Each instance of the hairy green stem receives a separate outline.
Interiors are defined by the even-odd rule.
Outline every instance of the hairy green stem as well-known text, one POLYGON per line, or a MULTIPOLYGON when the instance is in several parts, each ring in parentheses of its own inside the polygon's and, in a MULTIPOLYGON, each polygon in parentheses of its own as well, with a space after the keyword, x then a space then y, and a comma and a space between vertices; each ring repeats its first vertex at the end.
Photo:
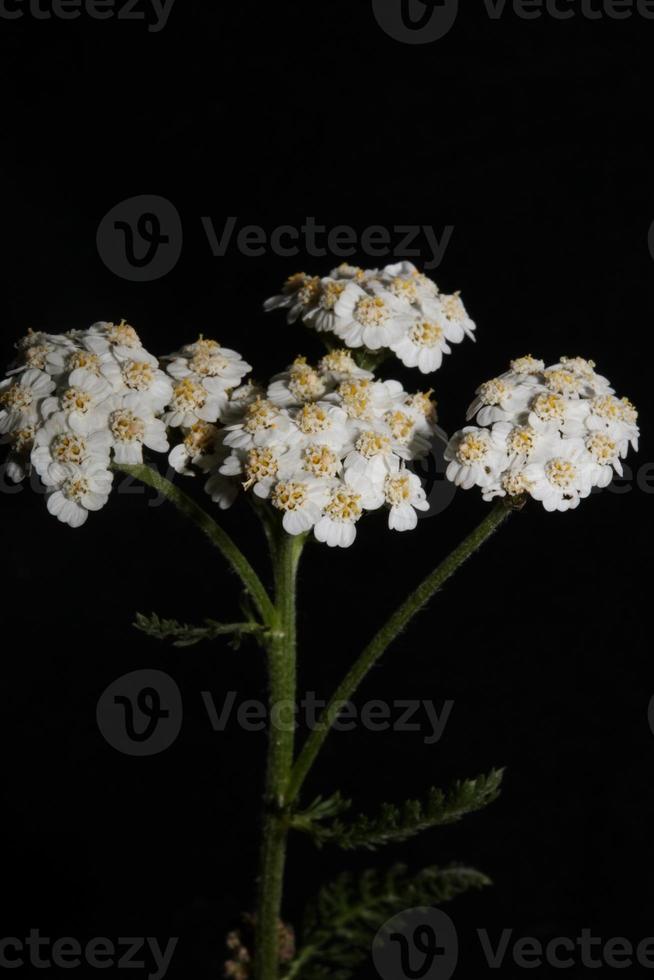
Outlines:
POLYGON ((471 534, 428 576, 396 611, 378 632, 354 664, 332 697, 319 722, 307 739, 294 766, 288 797, 289 804, 297 799, 304 782, 345 702, 350 700, 367 674, 393 641, 432 597, 469 557, 473 555, 505 520, 511 511, 511 507, 502 500, 497 504, 471 534))
POLYGON ((112 468, 140 481, 154 489, 175 505, 182 514, 198 526, 221 552, 238 576, 252 599, 265 624, 272 626, 275 619, 275 609, 268 594, 255 570, 231 538, 193 499, 154 468, 146 464, 130 465, 113 464, 112 468))
POLYGON ((292 537, 281 530, 273 555, 275 578, 275 601, 276 623, 268 643, 269 687, 269 739, 264 808, 264 820, 259 873, 255 949, 255 980, 277 980, 279 973, 279 939, 278 926, 280 921, 289 819, 288 812, 288 790, 293 763, 295 727, 296 671, 296 584, 298 566, 306 535, 292 537))

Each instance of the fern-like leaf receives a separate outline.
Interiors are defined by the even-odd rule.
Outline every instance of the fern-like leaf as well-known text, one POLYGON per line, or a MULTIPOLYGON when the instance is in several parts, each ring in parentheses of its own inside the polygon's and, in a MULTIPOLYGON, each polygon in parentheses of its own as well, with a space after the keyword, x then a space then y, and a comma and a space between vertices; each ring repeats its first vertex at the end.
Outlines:
POLYGON ((350 980, 356 970, 367 958, 375 934, 388 919, 403 909, 441 904, 471 889, 480 889, 491 884, 487 877, 474 869, 460 866, 445 868, 429 867, 412 876, 404 865, 397 865, 385 871, 369 870, 358 876, 346 872, 323 888, 308 910, 303 932, 303 944, 286 975, 286 980, 350 980))
POLYGON ((333 843, 345 850, 360 848, 374 850, 381 846, 404 841, 428 829, 453 823, 470 813, 480 810, 498 797, 505 770, 493 770, 487 775, 476 778, 457 782, 448 792, 435 788, 431 789, 425 801, 410 800, 398 806, 385 802, 375 816, 360 815, 348 822, 338 819, 327 825, 311 822, 298 828, 309 833, 317 844, 333 843))
POLYGON ((232 646, 238 647, 244 635, 262 633, 262 628, 259 624, 252 622, 229 624, 222 624, 210 619, 205 619, 203 626, 194 626, 183 624, 171 619, 162 619, 155 614, 148 616, 138 613, 134 624, 137 629, 154 638, 171 641, 175 647, 188 647, 199 643, 205 640, 212 640, 222 636, 228 635, 232 637, 232 646))

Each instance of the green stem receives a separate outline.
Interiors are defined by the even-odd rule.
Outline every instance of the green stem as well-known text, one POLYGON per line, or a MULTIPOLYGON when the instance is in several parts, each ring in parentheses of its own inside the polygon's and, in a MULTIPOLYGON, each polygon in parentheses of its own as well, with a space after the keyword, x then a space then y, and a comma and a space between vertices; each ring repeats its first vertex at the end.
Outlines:
POLYGON ((181 513, 198 526, 221 552, 238 576, 252 598, 264 622, 271 627, 275 619, 275 610, 268 594, 257 574, 249 562, 227 533, 190 497, 155 469, 145 464, 133 465, 121 465, 113 464, 113 468, 148 485, 174 504, 181 513))
POLYGON ((306 535, 293 537, 280 530, 274 553, 276 624, 268 645, 270 723, 265 795, 265 805, 256 919, 255 960, 255 980, 277 980, 279 973, 279 940, 278 927, 280 919, 289 822, 288 809, 288 789, 292 770, 295 734, 296 667, 296 588, 297 570, 306 535))
POLYGON ((463 563, 483 545, 508 516, 512 508, 501 500, 470 535, 428 576, 396 611, 378 632, 354 664, 334 694, 317 725, 307 739, 294 766, 288 797, 289 804, 297 799, 304 782, 345 702, 350 700, 367 674, 392 642, 451 576, 460 568, 463 563))

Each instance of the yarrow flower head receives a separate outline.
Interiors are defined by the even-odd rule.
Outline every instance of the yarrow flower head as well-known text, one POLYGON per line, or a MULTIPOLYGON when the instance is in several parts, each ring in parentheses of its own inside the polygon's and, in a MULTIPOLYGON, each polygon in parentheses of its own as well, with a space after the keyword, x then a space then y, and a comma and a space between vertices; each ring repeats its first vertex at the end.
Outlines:
POLYGON ((5 470, 12 482, 20 482, 33 469, 46 487, 48 512, 74 528, 84 523, 89 513, 106 505, 113 480, 111 465, 133 465, 143 462, 144 448, 163 453, 170 451, 169 438, 180 439, 170 454, 170 465, 180 472, 192 473, 191 465, 208 472, 227 457, 217 423, 229 417, 230 395, 250 369, 237 353, 203 337, 163 360, 167 370, 144 347, 136 330, 123 320, 116 324, 102 321, 85 330, 74 330, 60 336, 31 331, 17 343, 18 359, 0 386, 0 437, 11 447, 5 470))
POLYGON ((328 354, 316 367, 298 357, 285 372, 273 378, 267 390, 243 399, 237 389, 230 399, 231 416, 241 402, 240 415, 227 423, 222 444, 227 455, 212 472, 205 487, 215 501, 226 507, 226 490, 230 483, 266 502, 280 514, 284 529, 293 536, 313 529, 316 539, 333 547, 348 547, 355 540, 358 522, 369 511, 387 508, 389 528, 408 531, 417 525, 417 512, 429 509, 419 478, 408 469, 408 464, 427 455, 436 431, 436 410, 430 392, 409 395, 398 381, 378 381, 372 373, 358 369, 346 349, 328 354))
POLYGON ((627 398, 617 398, 608 380, 595 372, 595 363, 580 357, 565 357, 550 367, 529 355, 512 361, 509 371, 479 386, 467 418, 478 422, 454 434, 446 450, 447 477, 463 489, 479 486, 486 501, 496 496, 522 498, 528 495, 541 502, 547 511, 564 511, 575 508, 595 487, 608 487, 615 473, 622 475, 622 461, 630 446, 637 451, 639 434, 637 411, 627 398))
POLYGON ((392 353, 407 367, 416 367, 424 374, 440 369, 444 354, 451 353, 451 344, 459 344, 466 336, 474 340, 475 325, 466 311, 459 294, 449 295, 441 293, 435 283, 423 274, 411 263, 406 261, 388 266, 381 270, 366 270, 346 265, 335 268, 326 278, 312 277, 299 272, 288 279, 280 295, 271 298, 263 305, 267 311, 285 309, 290 323, 299 319, 319 332, 332 334, 348 347, 375 353, 392 353))

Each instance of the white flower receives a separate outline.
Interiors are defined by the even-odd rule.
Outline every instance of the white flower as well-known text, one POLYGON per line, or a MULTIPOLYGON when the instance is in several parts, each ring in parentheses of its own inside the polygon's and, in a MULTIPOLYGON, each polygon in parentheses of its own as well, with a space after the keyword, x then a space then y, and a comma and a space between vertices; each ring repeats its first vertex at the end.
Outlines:
POLYGON ((268 399, 274 404, 283 407, 294 406, 316 401, 325 395, 328 390, 328 385, 325 379, 319 372, 309 365, 304 357, 298 357, 286 371, 274 377, 269 386, 267 394, 268 399))
POLYGON ((72 372, 58 395, 45 399, 40 409, 45 419, 56 412, 61 412, 67 416, 68 424, 74 429, 82 427, 86 424, 99 428, 106 416, 108 410, 105 406, 113 391, 110 385, 104 378, 99 377, 85 369, 77 369, 72 372))
POLYGON ((320 297, 321 289, 321 281, 319 277, 311 277, 302 272, 289 276, 280 294, 269 299, 264 304, 264 310, 267 312, 278 309, 284 309, 288 311, 288 322, 292 323, 314 309, 320 297))
POLYGON ((440 314, 445 319, 449 332, 446 338, 454 343, 459 343, 466 337, 475 340, 474 334, 476 329, 476 325, 467 312, 461 299, 460 292, 450 295, 440 294, 438 298, 438 305, 440 314))
POLYGON ((469 489, 473 486, 487 487, 493 484, 499 475, 509 464, 506 446, 506 432, 497 429, 489 430, 469 425, 453 436, 445 451, 445 458, 449 463, 446 472, 447 478, 464 489, 469 489))
POLYGON ((526 421, 530 405, 537 393, 542 391, 543 387, 537 378, 529 374, 518 375, 511 372, 483 383, 477 390, 475 399, 468 410, 466 418, 470 420, 476 416, 479 425, 489 425, 495 422, 512 420, 526 421))
POLYGON ((430 373, 440 368, 444 355, 452 352, 447 342, 444 329, 436 322, 423 318, 419 318, 409 327, 408 332, 389 345, 405 366, 413 368, 417 366, 422 373, 430 373))
POLYGON ((363 379, 372 380, 374 377, 373 373, 358 367, 350 351, 345 348, 339 348, 331 351, 320 360, 319 371, 328 383, 334 385, 350 379, 363 379))
POLYGON ((539 457, 524 468, 523 475, 532 497, 542 502, 546 511, 564 511, 576 508, 582 498, 589 496, 592 488, 592 476, 588 451, 581 440, 560 438, 556 441, 548 441, 540 452, 539 457))
POLYGON ((252 489, 256 496, 264 499, 268 498, 275 483, 280 476, 280 461, 284 454, 284 448, 278 449, 265 446, 251 448, 245 452, 237 451, 230 454, 219 468, 219 473, 224 476, 235 477, 246 476, 242 486, 247 490, 252 489))
POLYGON ((335 308, 337 304, 347 287, 349 279, 343 278, 334 278, 328 277, 321 280, 315 299, 315 305, 310 306, 304 314, 304 322, 319 332, 334 332, 335 327, 338 320, 338 315, 335 308))
POLYGON ((342 453, 346 452, 353 444, 356 434, 356 427, 349 419, 346 411, 337 404, 325 401, 306 404, 293 413, 290 430, 286 435, 286 442, 290 448, 298 451, 310 445, 322 445, 330 447, 342 453))
POLYGON ((283 527, 290 535, 297 535, 311 529, 321 518, 323 510, 330 500, 330 484, 307 474, 302 474, 294 478, 278 482, 271 497, 273 506, 283 512, 283 527))
POLYGON ((185 346, 179 352, 169 356, 168 373, 177 381, 188 379, 201 383, 211 395, 220 395, 229 390, 237 388, 245 375, 251 371, 251 366, 245 362, 237 352, 223 347, 217 341, 207 338, 201 337, 195 342, 185 346))
POLYGON ((117 464, 135 465, 143 462, 143 446, 158 452, 167 452, 169 448, 164 422, 156 418, 147 404, 136 394, 115 397, 112 401, 107 421, 115 460, 117 464))
POLYGON ((106 505, 110 493, 113 477, 100 460, 90 459, 78 465, 68 463, 64 464, 53 464, 50 469, 50 475, 52 486, 47 498, 47 510, 60 521, 72 527, 81 527, 87 519, 89 511, 97 511, 106 505))
POLYGON ((601 432, 610 437, 617 445, 619 456, 623 458, 628 454, 629 444, 637 452, 639 441, 639 429, 637 423, 638 414, 632 403, 626 398, 619 399, 610 394, 603 394, 591 400, 589 407, 589 413, 586 419, 586 428, 593 432, 601 432))
POLYGON ((225 446, 237 449, 249 449, 256 446, 285 445, 286 438, 292 427, 290 418, 286 410, 278 408, 265 398, 257 397, 246 405, 242 421, 226 426, 225 446))
POLYGON ((216 423, 227 404, 228 396, 223 392, 213 394, 209 393, 205 384, 188 377, 174 383, 168 411, 162 416, 165 424, 174 428, 178 427, 191 428, 198 420, 216 423))
POLYGON ((55 384, 47 374, 37 369, 29 369, 16 378, 0 382, 0 433, 4 434, 27 428, 37 421, 40 402, 54 390, 55 384))
POLYGON ((148 359, 134 357, 124 360, 120 365, 120 379, 116 378, 115 388, 119 390, 123 389, 138 395, 143 403, 148 405, 155 413, 162 412, 165 407, 171 400, 173 393, 173 386, 169 377, 148 359))
POLYGON ((315 525, 313 532, 318 540, 332 548, 349 548, 357 536, 356 524, 363 515, 364 509, 375 510, 381 506, 384 498, 379 499, 371 488, 359 487, 355 490, 346 483, 339 483, 331 492, 320 519, 315 525))
POLYGON ((109 450, 111 442, 111 433, 105 428, 91 429, 92 422, 83 416, 75 430, 71 427, 65 413, 58 412, 49 417, 36 433, 34 439, 34 447, 31 453, 31 462, 46 486, 54 486, 57 482, 57 477, 53 474, 52 467, 56 464, 70 464, 78 466, 87 463, 100 463, 107 469, 109 462, 109 450))
POLYGON ((355 348, 364 346, 370 350, 375 351, 395 343, 412 324, 414 319, 408 304, 382 288, 366 291, 353 281, 346 288, 338 300, 335 307, 336 320, 333 329, 335 334, 349 346, 355 348))
POLYGON ((386 476, 384 484, 384 494, 386 503, 390 506, 389 519, 389 528, 401 532, 414 529, 417 525, 417 510, 426 511, 429 507, 425 492, 418 477, 414 474, 404 471, 386 476))
POLYGON ((19 374, 31 369, 37 369, 52 375, 58 373, 51 369, 51 360, 56 353, 61 353, 62 357, 65 356, 65 352, 75 349, 74 341, 68 335, 53 335, 42 332, 36 332, 29 330, 27 335, 20 340, 16 346, 19 352, 18 366, 7 373, 11 375, 19 374))
POLYGON ((173 448, 169 455, 169 463, 179 474, 194 476, 191 466, 197 466, 200 470, 207 472, 214 468, 222 461, 224 456, 223 439, 223 433, 215 425, 202 421, 198 421, 189 429, 184 431, 183 441, 173 448))
POLYGON ((390 429, 387 425, 378 425, 374 428, 367 428, 360 432, 353 449, 344 459, 345 470, 349 478, 354 481, 362 478, 376 485, 383 484, 386 477, 399 469, 401 459, 411 458, 411 454, 405 445, 393 439, 390 429))
POLYGON ((83 344, 89 351, 99 354, 110 352, 120 361, 137 357, 141 354, 147 355, 140 338, 135 329, 124 320, 117 324, 101 321, 93 324, 83 336, 83 344))
POLYGON ((206 482, 204 487, 205 491, 210 497, 213 502, 217 504, 221 510, 225 510, 232 506, 238 495, 239 490, 238 483, 221 475, 220 473, 213 473, 206 482))

